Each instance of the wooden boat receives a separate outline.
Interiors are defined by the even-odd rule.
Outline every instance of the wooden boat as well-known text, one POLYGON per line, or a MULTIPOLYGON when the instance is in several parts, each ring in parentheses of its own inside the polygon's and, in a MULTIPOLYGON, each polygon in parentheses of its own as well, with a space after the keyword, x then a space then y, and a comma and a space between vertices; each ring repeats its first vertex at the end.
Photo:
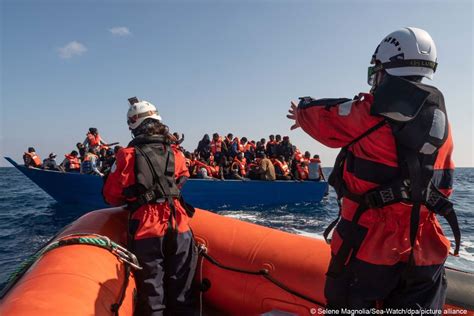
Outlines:
MULTIPOLYGON (((214 210, 222 208, 233 209, 269 205, 278 205, 298 203, 320 202, 328 190, 328 182, 302 181, 260 181, 218 180, 188 179, 183 188, 183 195, 187 202, 202 208, 214 210)), ((45 170, 33 168, 27 168, 18 164, 9 157, 4 158, 58 202, 69 204, 85 204, 96 208, 101 207, 107 207, 102 197, 103 179, 97 176, 45 170)))
MULTIPOLYGON (((205 292, 196 292, 197 297, 202 295, 202 305, 196 307, 198 312, 202 306, 206 315, 312 315, 323 314, 325 302, 323 292, 326 268, 330 257, 330 251, 324 241, 283 232, 211 213, 198 209, 191 223, 197 241, 206 252, 207 258, 200 258, 194 282, 205 292)), ((112 315, 111 308, 121 303, 115 314, 124 315, 133 315, 135 284, 133 276, 127 277, 126 264, 112 252, 103 248, 108 243, 65 243, 64 247, 56 247, 40 256, 16 281, 6 288, 0 300, 0 315, 6 316, 27 315, 43 316, 48 315, 112 315)), ((68 240, 76 236, 93 239, 99 234, 122 245, 126 244, 126 230, 127 212, 119 208, 113 208, 88 213, 63 230, 54 240, 68 240)), ((448 286, 447 302, 443 313, 450 314, 474 315, 474 274, 447 268, 448 286)))

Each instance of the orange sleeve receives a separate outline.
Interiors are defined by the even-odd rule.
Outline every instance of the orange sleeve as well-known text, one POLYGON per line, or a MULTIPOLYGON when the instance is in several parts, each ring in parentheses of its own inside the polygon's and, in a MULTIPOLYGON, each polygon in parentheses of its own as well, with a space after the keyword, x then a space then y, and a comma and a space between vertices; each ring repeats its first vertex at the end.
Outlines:
POLYGON ((183 152, 176 148, 176 146, 172 146, 172 149, 174 153, 175 157, 175 178, 178 179, 182 177, 186 177, 189 178, 190 176, 188 168, 186 165, 186 160, 184 155, 183 152))
POLYGON ((108 176, 103 188, 103 195, 106 202, 114 206, 124 205, 126 203, 126 199, 123 195, 123 189, 135 183, 134 164, 135 166, 135 156, 133 148, 123 148, 116 155, 116 160, 108 176))
POLYGON ((343 147, 362 134, 381 120, 381 117, 370 116, 370 108, 373 101, 373 96, 369 94, 360 94, 358 99, 354 100, 348 99, 324 99, 316 100, 308 98, 302 98, 297 109, 297 121, 304 131, 319 142, 331 148, 338 148, 343 147))

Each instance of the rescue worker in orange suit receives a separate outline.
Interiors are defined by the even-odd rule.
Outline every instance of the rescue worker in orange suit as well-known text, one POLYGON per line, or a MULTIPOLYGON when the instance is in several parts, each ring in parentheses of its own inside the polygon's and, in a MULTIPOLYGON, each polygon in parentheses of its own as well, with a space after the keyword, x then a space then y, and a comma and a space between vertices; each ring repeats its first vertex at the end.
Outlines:
POLYGON ((136 98, 131 98, 127 115, 129 127, 134 137, 127 147, 120 150, 116 155, 116 162, 112 167, 104 186, 103 193, 105 200, 110 204, 116 206, 126 204, 130 212, 129 231, 133 239, 131 247, 143 269, 135 271, 138 294, 136 315, 193 315, 193 302, 191 286, 197 263, 197 251, 192 233, 188 224, 195 209, 185 203, 180 194, 180 189, 189 175, 183 152, 176 149, 175 138, 169 134, 168 127, 161 123, 161 119, 154 105, 146 101, 140 101, 136 98))
POLYGON ((27 167, 41 168, 42 164, 40 157, 37 155, 35 150, 33 147, 29 147, 28 150, 28 152, 25 152, 23 156, 24 164, 27 167))
POLYGON ((379 307, 388 308, 410 308, 423 312, 442 309, 445 301, 446 283, 444 264, 450 249, 450 242, 444 235, 436 215, 442 215, 451 227, 455 241, 454 256, 459 252, 460 231, 452 203, 446 198, 451 194, 454 164, 451 159, 453 144, 442 93, 434 87, 420 83, 423 77, 432 78, 437 66, 436 47, 430 35, 424 30, 411 27, 395 31, 384 38, 373 54, 368 80, 372 88, 370 93, 362 93, 353 99, 313 99, 305 96, 298 104, 293 101, 287 117, 294 121, 293 129, 300 127, 319 142, 331 148, 342 148, 329 180, 342 202, 339 221, 334 221, 323 233, 327 239, 332 231, 331 249, 332 255, 328 269, 325 290, 328 308, 340 311, 344 308, 355 309, 379 307))

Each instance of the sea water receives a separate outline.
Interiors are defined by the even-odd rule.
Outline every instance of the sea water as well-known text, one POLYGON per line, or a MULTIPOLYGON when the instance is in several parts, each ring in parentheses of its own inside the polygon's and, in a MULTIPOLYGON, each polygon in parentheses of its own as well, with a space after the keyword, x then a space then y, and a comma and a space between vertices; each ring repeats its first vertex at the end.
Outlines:
MULTIPOLYGON (((87 207, 70 205, 62 205, 56 202, 15 168, 0 168, 0 290, 4 286, 10 274, 17 268, 20 263, 31 255, 53 236, 64 226, 92 209, 87 207)), ((319 203, 300 203, 275 207, 257 207, 244 210, 229 210, 224 206, 216 212, 222 215, 232 217, 297 234, 301 234, 315 238, 320 238, 325 228, 337 215, 337 205, 334 192, 330 190, 329 195, 319 203)), ((454 191, 452 199, 454 201, 463 237, 461 250, 459 258, 449 257, 447 264, 460 269, 474 271, 474 217, 472 207, 474 203, 474 168, 459 168, 455 170, 454 183, 454 191)), ((452 234, 444 219, 440 219, 446 234, 452 239, 452 234)), ((326 176, 329 170, 325 169, 326 176)))

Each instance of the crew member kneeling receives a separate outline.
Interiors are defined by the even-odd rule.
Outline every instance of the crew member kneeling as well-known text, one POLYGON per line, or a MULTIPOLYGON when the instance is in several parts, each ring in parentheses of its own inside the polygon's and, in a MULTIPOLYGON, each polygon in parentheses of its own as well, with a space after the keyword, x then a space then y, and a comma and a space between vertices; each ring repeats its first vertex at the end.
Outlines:
MULTIPOLYGON (((341 218, 334 230, 331 242, 332 258, 328 269, 325 292, 329 309, 358 309, 375 307, 438 310, 443 308, 446 294, 444 263, 448 255, 450 244, 442 230, 435 214, 444 216, 452 228, 456 242, 455 254, 459 252, 460 233, 453 205, 447 198, 451 192, 454 165, 451 159, 453 146, 443 96, 436 88, 420 83, 423 77, 431 78, 436 68, 436 46, 427 31, 411 27, 401 29, 388 35, 375 50, 369 70, 369 82, 372 86, 371 93, 361 93, 354 99, 322 99, 302 98, 298 106, 292 102, 288 117, 296 121, 292 128, 300 127, 321 143, 332 148, 342 147, 329 181, 342 201, 341 218)), ((325 231, 326 238, 336 221, 325 231)))
POLYGON ((188 224, 194 210, 181 199, 180 188, 189 175, 184 156, 173 143, 173 136, 169 134, 168 127, 162 123, 154 105, 131 97, 129 110, 127 114, 128 124, 134 138, 127 147, 118 151, 116 155, 116 160, 106 181, 103 192, 105 200, 115 206, 127 204, 131 214, 129 228, 132 238, 132 249, 144 269, 136 272, 138 298, 136 315, 177 315, 192 315, 193 302, 191 287, 197 263, 197 252, 192 233, 188 224))

